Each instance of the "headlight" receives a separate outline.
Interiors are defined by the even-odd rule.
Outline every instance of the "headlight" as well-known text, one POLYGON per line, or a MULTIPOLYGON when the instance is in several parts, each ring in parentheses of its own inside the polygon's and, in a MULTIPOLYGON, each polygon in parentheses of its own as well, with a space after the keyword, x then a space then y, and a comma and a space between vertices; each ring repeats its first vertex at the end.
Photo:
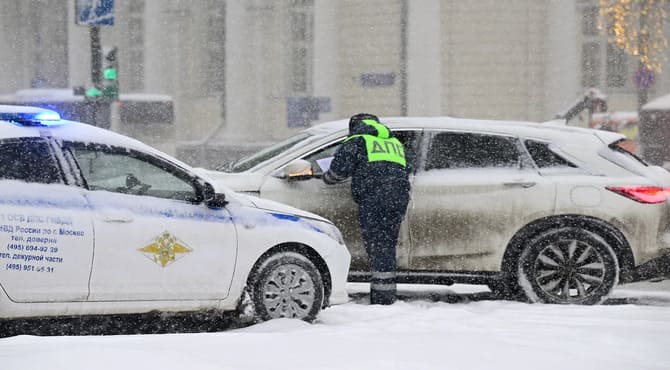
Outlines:
POLYGON ((322 232, 338 243, 344 246, 344 240, 340 231, 336 226, 330 223, 316 220, 303 218, 303 220, 318 231, 322 232))

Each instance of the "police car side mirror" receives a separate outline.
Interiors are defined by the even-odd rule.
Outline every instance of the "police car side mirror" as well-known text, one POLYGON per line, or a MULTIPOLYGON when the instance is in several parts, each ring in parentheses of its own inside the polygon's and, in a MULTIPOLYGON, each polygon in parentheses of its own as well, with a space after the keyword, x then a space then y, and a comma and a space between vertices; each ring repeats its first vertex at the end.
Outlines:
POLYGON ((290 181, 307 180, 314 177, 312 166, 310 162, 302 159, 298 159, 291 162, 283 168, 283 177, 290 181))
POLYGON ((221 193, 216 193, 214 188, 210 183, 205 183, 204 187, 203 194, 204 201, 207 206, 211 208, 221 208, 228 204, 228 202, 225 197, 225 194, 221 193))

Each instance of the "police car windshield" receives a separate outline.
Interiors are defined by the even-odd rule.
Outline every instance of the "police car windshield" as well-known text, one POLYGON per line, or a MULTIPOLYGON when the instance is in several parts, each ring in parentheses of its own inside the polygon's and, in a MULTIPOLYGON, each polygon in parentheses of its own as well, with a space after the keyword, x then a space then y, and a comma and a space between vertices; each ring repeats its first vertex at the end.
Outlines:
POLYGON ((274 157, 294 147, 295 146, 304 144, 308 138, 312 137, 313 135, 307 132, 302 132, 261 150, 248 156, 244 157, 231 165, 226 171, 234 173, 245 171, 254 167, 261 163, 274 157))

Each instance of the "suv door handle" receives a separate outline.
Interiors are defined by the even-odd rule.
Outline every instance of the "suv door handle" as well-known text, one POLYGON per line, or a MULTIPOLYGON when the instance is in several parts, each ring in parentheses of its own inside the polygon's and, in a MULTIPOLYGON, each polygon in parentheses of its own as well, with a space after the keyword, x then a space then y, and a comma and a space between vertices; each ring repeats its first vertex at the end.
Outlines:
POLYGON ((503 183, 504 186, 511 187, 516 187, 529 188, 537 184, 535 183, 537 182, 528 181, 530 182, 522 181, 515 181, 513 182, 509 182, 503 183))

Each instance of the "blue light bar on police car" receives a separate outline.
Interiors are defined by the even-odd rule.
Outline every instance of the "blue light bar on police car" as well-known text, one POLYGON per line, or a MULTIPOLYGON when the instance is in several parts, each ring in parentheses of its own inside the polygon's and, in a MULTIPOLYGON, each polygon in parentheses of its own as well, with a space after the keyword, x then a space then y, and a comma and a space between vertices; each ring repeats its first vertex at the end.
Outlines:
POLYGON ((44 121, 57 121, 61 120, 61 118, 59 114, 55 112, 43 112, 36 114, 35 117, 37 120, 44 121))
POLYGON ((32 107, 12 106, 0 106, 0 120, 4 121, 8 121, 22 125, 29 126, 50 126, 59 125, 63 123, 60 116, 57 112, 45 109, 32 107))

